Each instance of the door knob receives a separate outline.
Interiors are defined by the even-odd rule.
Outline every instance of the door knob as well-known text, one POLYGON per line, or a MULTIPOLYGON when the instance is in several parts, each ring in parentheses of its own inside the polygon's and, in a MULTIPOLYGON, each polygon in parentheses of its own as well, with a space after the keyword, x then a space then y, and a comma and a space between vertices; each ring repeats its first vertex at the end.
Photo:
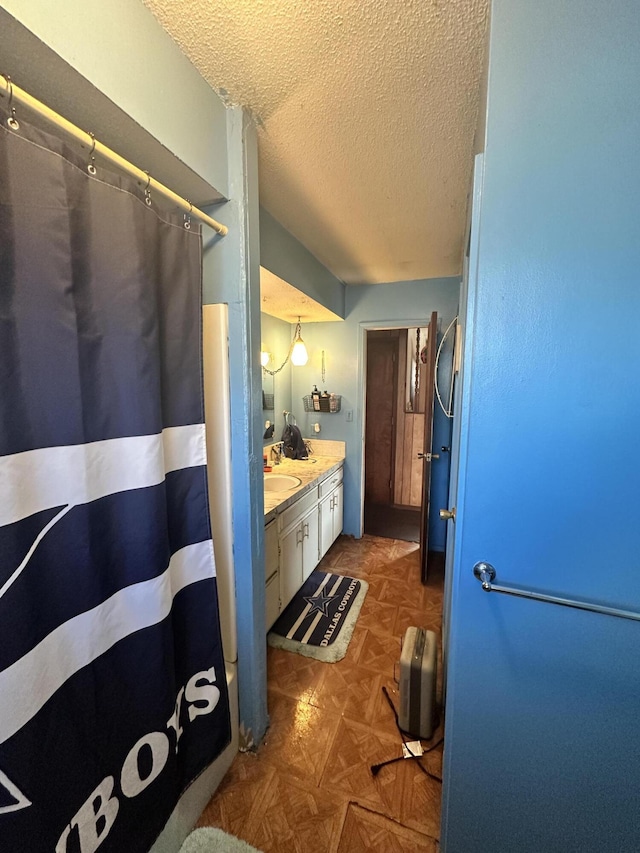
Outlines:
POLYGON ((450 510, 444 509, 440 509, 439 514, 441 519, 446 521, 451 520, 455 523, 456 513, 456 508, 454 507, 450 510))

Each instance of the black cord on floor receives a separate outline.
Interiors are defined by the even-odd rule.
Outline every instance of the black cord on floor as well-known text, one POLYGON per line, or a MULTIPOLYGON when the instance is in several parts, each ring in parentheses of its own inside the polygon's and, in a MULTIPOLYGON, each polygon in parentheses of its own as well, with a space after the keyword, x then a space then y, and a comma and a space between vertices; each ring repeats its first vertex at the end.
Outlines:
MULTIPOLYGON (((412 758, 417 760, 417 765, 424 774, 438 782, 442 783, 442 779, 429 771, 424 767, 420 760, 421 756, 412 752, 405 739, 405 735, 400 726, 398 713, 385 685, 382 690, 393 713, 396 726, 401 737, 404 745, 412 758)), ((401 760, 406 760, 403 755, 395 758, 370 766, 371 774, 375 777, 383 767, 401 760)), ((444 738, 442 736, 440 739, 424 750, 422 754, 426 754, 432 751, 443 742, 444 738)))

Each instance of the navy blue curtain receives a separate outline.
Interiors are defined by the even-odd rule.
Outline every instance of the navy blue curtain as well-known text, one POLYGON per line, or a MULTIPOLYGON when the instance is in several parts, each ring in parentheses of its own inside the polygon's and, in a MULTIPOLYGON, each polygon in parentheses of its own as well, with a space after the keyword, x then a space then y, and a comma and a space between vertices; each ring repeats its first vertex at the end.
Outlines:
POLYGON ((0 849, 17 853, 92 853, 96 851, 147 852, 166 822, 181 792, 229 744, 230 726, 207 498, 201 366, 201 239, 198 228, 185 229, 184 217, 145 203, 144 187, 99 167, 94 176, 87 171, 88 155, 21 120, 19 129, 12 130, 1 115, 0 146, 0 849))

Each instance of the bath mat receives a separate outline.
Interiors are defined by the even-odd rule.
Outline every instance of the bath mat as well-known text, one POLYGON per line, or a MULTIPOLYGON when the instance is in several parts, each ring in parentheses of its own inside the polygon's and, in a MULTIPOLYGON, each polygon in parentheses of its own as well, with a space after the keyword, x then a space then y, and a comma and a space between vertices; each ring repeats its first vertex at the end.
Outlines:
POLYGON ((340 660, 345 656, 358 616, 368 588, 366 581, 331 573, 314 570, 275 623, 267 636, 269 645, 330 663, 340 660))
POLYGON ((206 827, 193 830, 181 846, 179 853, 260 853, 257 849, 242 840, 228 834, 217 828, 206 827))

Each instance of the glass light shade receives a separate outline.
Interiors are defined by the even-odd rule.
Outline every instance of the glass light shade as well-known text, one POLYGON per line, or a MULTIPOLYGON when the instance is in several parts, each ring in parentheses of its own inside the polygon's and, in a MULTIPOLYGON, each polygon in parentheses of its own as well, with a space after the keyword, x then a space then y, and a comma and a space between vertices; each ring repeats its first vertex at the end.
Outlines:
POLYGON ((298 336, 294 343, 293 349, 291 355, 291 361, 294 366, 302 366, 306 364, 308 360, 308 354, 305 345, 300 336, 298 336))
POLYGON ((269 362, 271 357, 270 353, 265 351, 261 351, 261 364, 264 368, 265 367, 267 366, 269 362))

